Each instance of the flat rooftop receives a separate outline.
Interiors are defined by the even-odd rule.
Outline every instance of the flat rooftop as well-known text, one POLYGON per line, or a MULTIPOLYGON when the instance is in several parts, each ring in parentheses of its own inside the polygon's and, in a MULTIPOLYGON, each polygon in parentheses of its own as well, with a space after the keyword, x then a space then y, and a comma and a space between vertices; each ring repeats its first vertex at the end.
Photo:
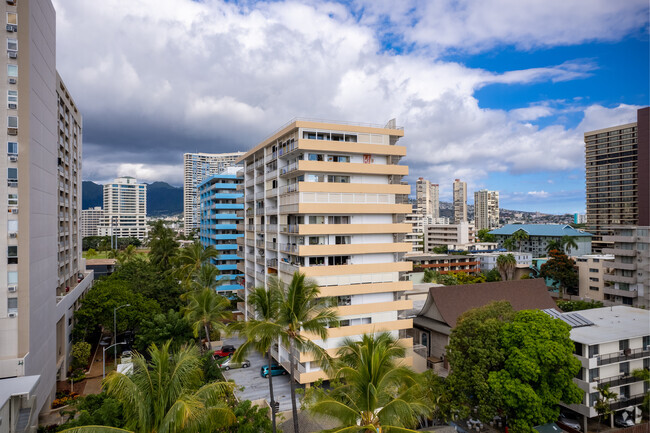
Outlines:
POLYGON ((19 395, 30 394, 34 390, 40 379, 40 375, 33 375, 31 376, 24 376, 4 379, 0 379, 0 408, 2 408, 11 397, 15 395, 19 395))
POLYGON ((650 311, 648 310, 626 306, 614 306, 578 311, 579 314, 594 323, 592 325, 572 329, 570 334, 573 341, 585 344, 597 344, 650 335, 650 311))

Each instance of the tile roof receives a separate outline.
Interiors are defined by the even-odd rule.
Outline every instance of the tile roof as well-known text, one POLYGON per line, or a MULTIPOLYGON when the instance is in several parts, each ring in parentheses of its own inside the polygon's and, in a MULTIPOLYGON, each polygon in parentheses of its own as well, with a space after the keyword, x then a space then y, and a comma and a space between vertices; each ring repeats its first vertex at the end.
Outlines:
POLYGON ((558 224, 509 224, 497 229, 493 230, 489 233, 496 235, 511 235, 519 230, 523 230, 531 236, 550 236, 561 237, 565 235, 580 237, 591 237, 592 234, 576 229, 568 225, 558 224))

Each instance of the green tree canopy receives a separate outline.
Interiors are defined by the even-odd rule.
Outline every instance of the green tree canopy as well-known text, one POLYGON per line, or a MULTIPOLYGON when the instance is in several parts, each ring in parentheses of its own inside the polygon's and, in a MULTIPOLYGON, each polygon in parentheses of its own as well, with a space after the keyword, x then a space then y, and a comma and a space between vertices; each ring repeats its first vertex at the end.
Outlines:
POLYGON ((163 345, 165 342, 170 341, 170 350, 177 351, 184 345, 190 344, 195 342, 195 340, 192 328, 181 312, 171 309, 164 313, 159 313, 145 319, 141 323, 135 339, 135 349, 142 353, 152 344, 159 346, 163 345))
POLYGON ((478 230, 477 237, 480 242, 496 242, 496 236, 493 234, 491 234, 489 229, 485 228, 478 230))
POLYGON ((174 259, 178 250, 178 244, 174 238, 174 232, 169 228, 165 227, 163 220, 157 220, 152 226, 149 233, 148 242, 150 248, 149 259, 156 267, 161 272, 165 272, 170 270, 174 259))
POLYGON ((547 262, 542 265, 540 269, 540 275, 542 278, 546 278, 554 280, 559 292, 561 299, 566 291, 575 291, 578 287, 578 272, 574 260, 570 258, 563 252, 557 250, 553 250, 549 252, 550 258, 547 262))
POLYGON ((511 253, 506 254, 500 254, 497 258, 496 262, 497 268, 502 281, 512 280, 514 277, 514 272, 516 268, 517 262, 515 256, 511 253))

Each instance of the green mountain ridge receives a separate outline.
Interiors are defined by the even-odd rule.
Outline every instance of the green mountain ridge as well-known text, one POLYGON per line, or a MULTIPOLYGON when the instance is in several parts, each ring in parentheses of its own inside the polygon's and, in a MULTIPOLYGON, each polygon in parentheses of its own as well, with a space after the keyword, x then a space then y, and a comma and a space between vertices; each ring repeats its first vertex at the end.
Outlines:
MULTIPOLYGON (((147 185, 147 216, 164 216, 175 215, 183 212, 183 187, 175 187, 165 182, 154 182, 147 185)), ((82 209, 86 209, 98 206, 103 207, 103 185, 95 183, 91 181, 83 181, 82 186, 82 209)))

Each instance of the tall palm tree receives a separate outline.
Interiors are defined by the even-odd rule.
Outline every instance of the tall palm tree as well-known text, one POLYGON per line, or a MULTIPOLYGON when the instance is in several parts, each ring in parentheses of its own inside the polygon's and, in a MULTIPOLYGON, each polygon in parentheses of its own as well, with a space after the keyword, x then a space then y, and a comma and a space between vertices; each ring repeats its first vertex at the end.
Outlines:
POLYGON ((149 232, 148 242, 150 249, 149 257, 151 262, 158 267, 161 271, 165 272, 171 269, 173 259, 175 256, 178 249, 178 244, 175 240, 173 231, 169 228, 165 227, 163 221, 160 220, 155 222, 149 232))
POLYGON ((217 257, 218 253, 214 246, 203 247, 201 243, 197 241, 188 246, 180 249, 177 254, 175 260, 175 275, 182 283, 186 287, 188 287, 190 281, 200 269, 202 265, 210 261, 210 259, 217 257))
POLYGON ((594 408, 597 412, 599 417, 598 432, 600 431, 600 425, 604 417, 606 419, 613 414, 613 410, 611 408, 611 402, 618 400, 618 394, 610 390, 609 384, 608 384, 593 388, 599 393, 599 397, 594 406, 594 408))
POLYGON ((117 255, 117 257, 118 261, 122 264, 127 263, 136 257, 137 253, 136 251, 136 247, 133 245, 128 245, 122 252, 117 255))
MULTIPOLYGON (((248 295, 247 302, 255 308, 255 317, 245 321, 234 322, 230 329, 238 332, 241 337, 246 338, 244 342, 233 355, 234 361, 241 361, 248 352, 253 349, 267 356, 268 367, 273 364, 271 349, 273 345, 282 335, 283 330, 277 322, 279 311, 283 296, 276 284, 271 284, 268 289, 261 287, 256 288, 248 295)), ((275 404, 272 380, 273 376, 268 374, 272 419, 273 433, 276 433, 276 423, 275 404)))
POLYGON ((376 335, 368 334, 363 335, 361 341, 346 339, 338 352, 338 359, 334 361, 331 376, 342 383, 330 390, 315 388, 306 395, 307 406, 311 412, 336 418, 342 425, 329 431, 333 432, 367 432, 394 433, 416 432, 410 428, 416 427, 418 420, 433 414, 434 400, 425 394, 424 389, 419 385, 425 381, 409 368, 399 365, 398 360, 405 356, 407 350, 387 332, 376 335))
POLYGON ((230 301, 226 298, 217 294, 213 289, 205 288, 203 290, 190 293, 188 299, 188 306, 183 309, 185 318, 191 325, 193 329, 195 338, 199 336, 201 329, 205 332, 208 348, 212 349, 210 335, 211 330, 215 329, 224 332, 227 330, 227 321, 232 320, 232 315, 230 301))
POLYGON ((516 248, 516 242, 512 237, 508 237, 503 243, 503 247, 506 248, 507 251, 514 251, 516 248))
POLYGON ((112 372, 104 381, 103 385, 108 396, 120 401, 124 409, 125 429, 102 426, 86 426, 63 430, 67 433, 106 433, 129 431, 137 433, 170 433, 210 431, 235 423, 236 417, 223 400, 232 393, 232 384, 221 382, 214 382, 203 385, 203 376, 201 362, 195 347, 182 347, 178 353, 170 353, 170 341, 159 347, 153 343, 148 350, 151 359, 149 363, 142 355, 135 353, 133 357, 133 372, 128 375, 112 372))
POLYGON ((576 236, 563 235, 560 241, 561 246, 566 250, 568 256, 569 255, 571 254, 571 249, 573 248, 578 249, 577 238, 576 236))
POLYGON ((522 242, 529 239, 529 236, 527 232, 522 229, 519 229, 512 234, 511 237, 515 242, 517 242, 518 247, 518 251, 521 251, 521 246, 522 242))
POLYGON ((220 272, 218 268, 214 265, 210 263, 204 263, 199 269, 196 273, 192 282, 192 285, 195 290, 199 290, 205 288, 216 289, 221 283, 222 285, 222 280, 217 278, 220 276, 220 272))
POLYGON ((556 240, 553 240, 549 241, 546 248, 546 252, 549 253, 553 250, 562 251, 563 247, 560 241, 556 240))
POLYGON ((423 279, 423 283, 438 283, 438 281, 440 277, 440 273, 431 269, 425 269, 424 272, 423 279))
POLYGON ((299 433, 298 416, 296 401, 295 386, 296 354, 302 352, 311 352, 320 360, 322 368, 326 369, 329 364, 329 357, 326 351, 308 338, 303 332, 309 333, 319 339, 326 340, 328 335, 328 327, 333 326, 338 326, 338 315, 335 309, 331 308, 332 304, 331 300, 320 296, 320 291, 318 286, 314 281, 306 279, 305 275, 295 271, 289 285, 285 287, 284 283, 275 277, 271 281, 271 285, 276 285, 283 295, 278 316, 278 324, 283 328, 280 338, 285 345, 289 347, 289 352, 291 383, 291 394, 293 417, 294 433, 299 433))
POLYGON ((511 253, 506 254, 502 254, 498 256, 496 262, 499 273, 503 281, 512 280, 514 276, 514 271, 516 268, 517 262, 515 256, 511 253))

